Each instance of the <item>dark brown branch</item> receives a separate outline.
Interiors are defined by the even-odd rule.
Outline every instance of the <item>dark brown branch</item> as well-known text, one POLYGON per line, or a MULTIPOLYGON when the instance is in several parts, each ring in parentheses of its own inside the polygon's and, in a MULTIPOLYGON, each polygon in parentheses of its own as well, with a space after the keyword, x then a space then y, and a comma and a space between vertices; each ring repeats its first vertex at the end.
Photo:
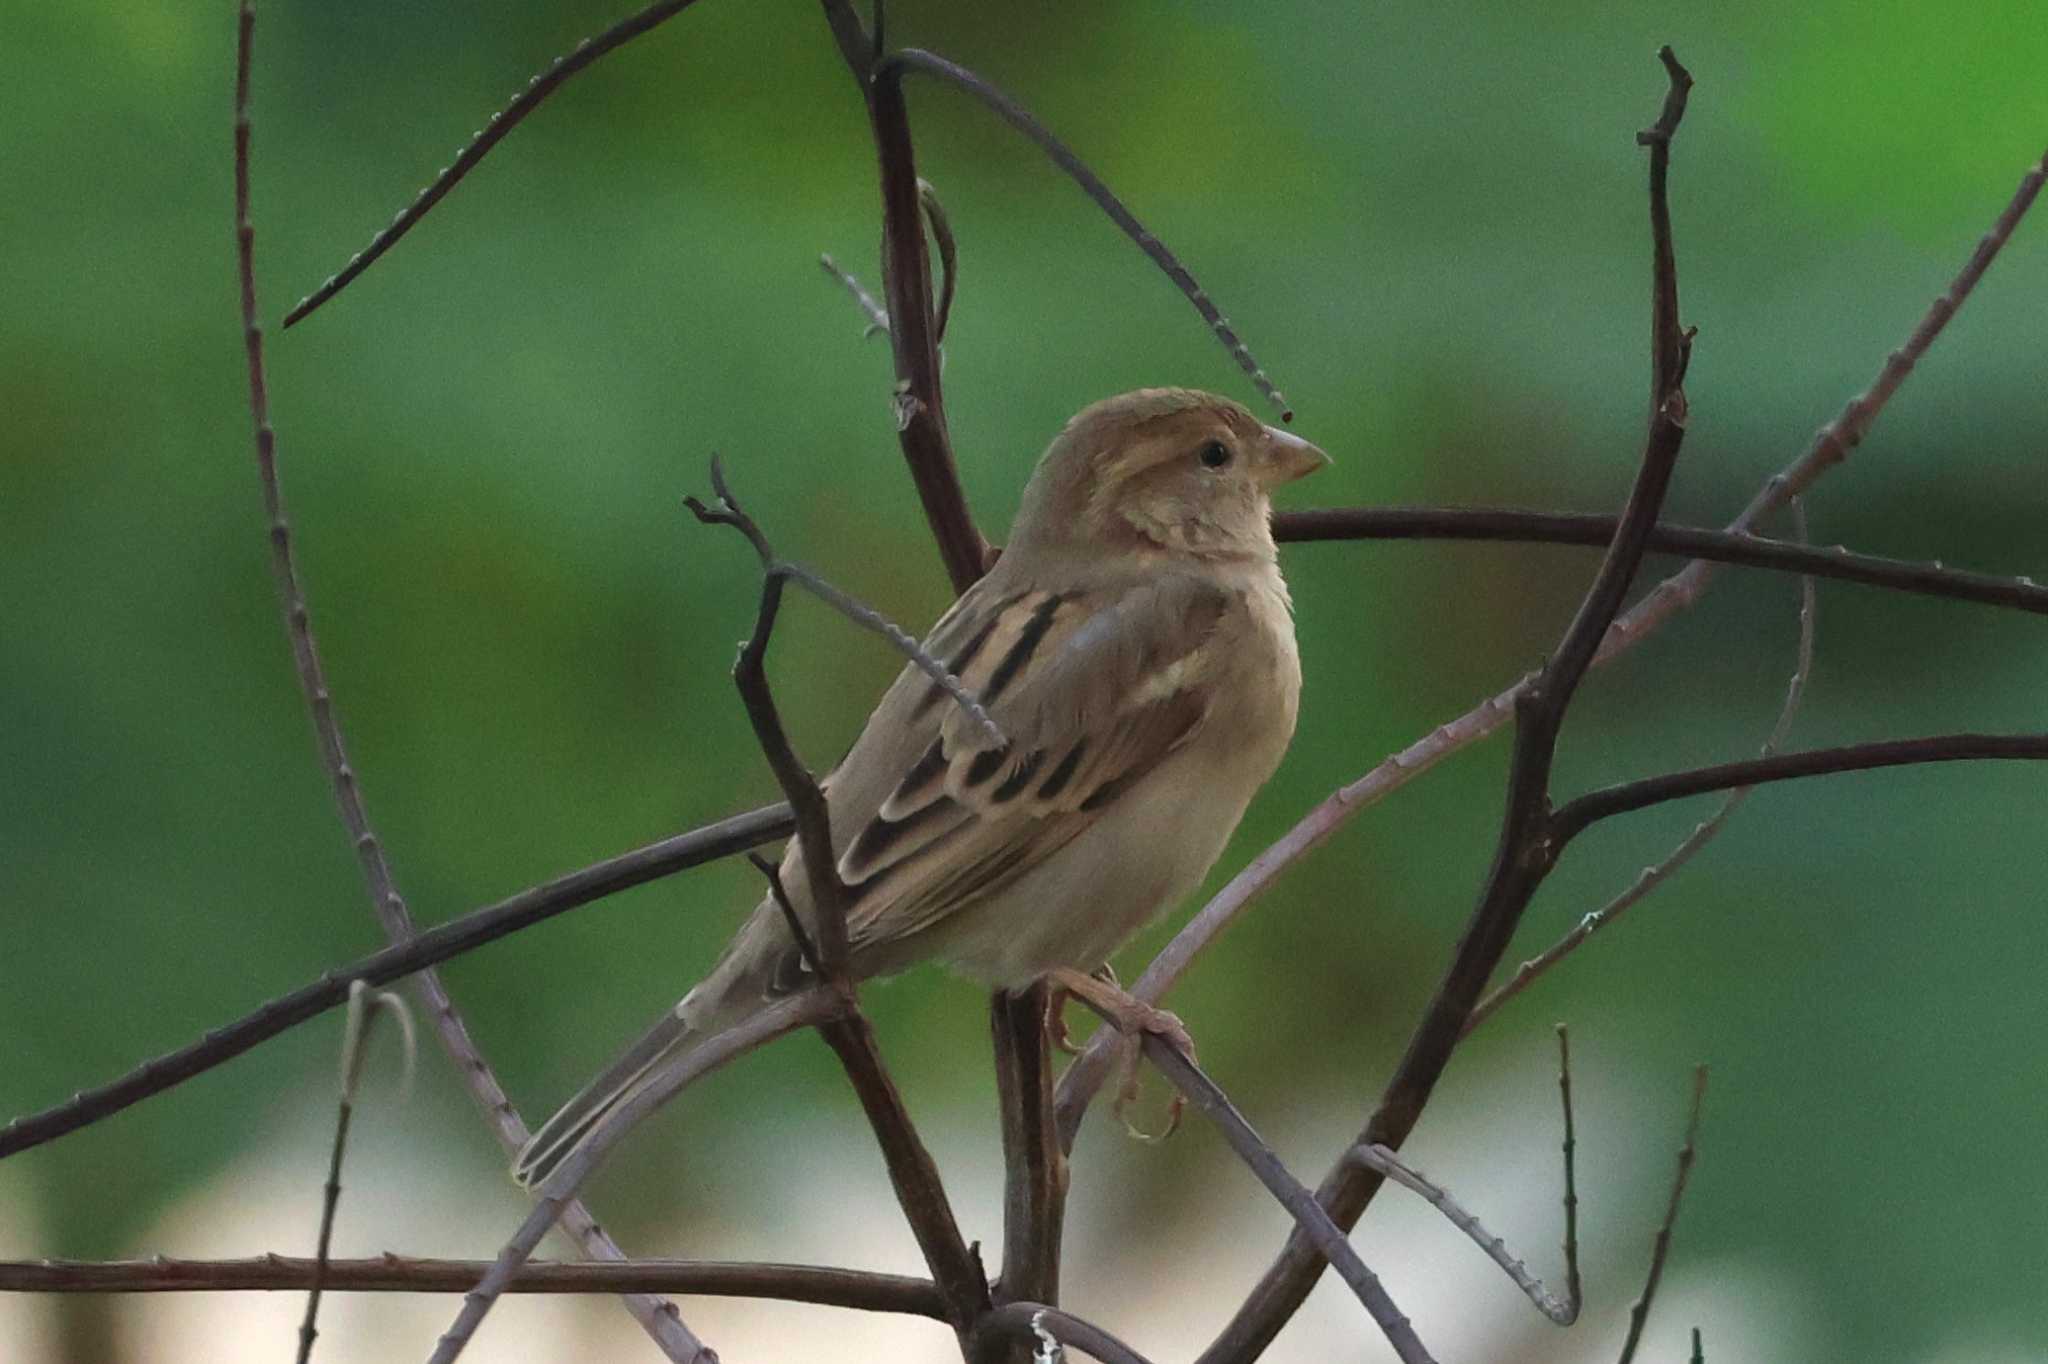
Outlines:
POLYGON ((455 159, 345 266, 287 313, 282 324, 289 328, 325 303, 358 277, 418 223, 453 187, 466 177, 497 144, 572 76, 688 7, 694 0, 658 0, 593 38, 587 38, 530 79, 526 87, 474 134, 455 159))
MULTIPOLYGON (((1560 940, 1537 956, 1521 963, 1510 978, 1480 1000, 1467 1016, 1460 1037, 1467 1036, 1519 993, 1582 947, 1598 931, 1617 920, 1666 881, 1719 833, 1755 789, 1745 786, 1731 789, 1715 812, 1698 823, 1660 862, 1645 868, 1628 887, 1579 920, 1560 940)), ((1813 667, 1816 596, 1814 578, 1802 576, 1796 661, 1778 717, 1760 749, 1760 756, 1771 756, 1783 745, 1800 706, 1813 667)), ((1795 499, 1793 508, 1801 540, 1805 539, 1806 525, 1803 503, 1795 499)))
MULTIPOLYGON (((1324 842, 1352 818, 1453 754, 1504 728, 1526 683, 1524 678, 1385 759, 1317 804, 1216 894, 1160 952, 1130 989, 1141 1001, 1156 1002, 1236 919, 1293 864, 1324 842)), ((1743 536, 1814 483, 1859 443, 1908 372, 1970 295, 2048 180, 2048 157, 2030 169, 1960 272, 1923 315, 1903 346, 1889 355, 1869 389, 1851 399, 1800 456, 1770 478, 1726 530, 1743 536)), ((1633 648, 1681 610, 1695 603, 1711 584, 1717 565, 1701 557, 1655 586, 1615 622, 1595 660, 1596 666, 1633 648)), ((1110 1038, 1097 1037, 1061 1079, 1056 1099, 1063 1150, 1070 1149, 1089 1102, 1107 1075, 1111 1059, 1110 1038)), ((1820 566, 1804 561, 1787 567, 1820 574, 1820 566)))
POLYGON ((715 460, 711 474, 719 505, 713 509, 692 498, 687 504, 702 522, 735 526, 751 541, 765 569, 754 631, 742 650, 733 675, 759 745, 795 815, 798 848, 811 893, 812 921, 822 979, 843 1003, 830 1017, 817 1020, 820 1032, 838 1056, 876 1135, 900 1204, 948 1306, 950 1319, 964 1339, 989 1300, 985 1274, 962 1236, 932 1158, 919 1137, 880 1056, 870 1025, 857 1006, 846 919, 849 897, 839 874, 827 803, 823 791, 791 747, 764 668, 786 576, 766 538, 733 497, 715 460))
MULTIPOLYGON (((248 117, 254 13, 250 0, 242 0, 238 28, 234 145, 234 202, 240 301, 257 463, 269 529, 272 567, 297 675, 342 820, 358 858, 373 907, 387 939, 396 945, 416 936, 416 928, 367 813, 324 674, 292 548, 277 465, 275 436, 269 418, 262 332, 258 324, 254 264, 254 232, 250 209, 250 122, 248 117)), ((502 1146, 516 1152, 531 1135, 435 972, 427 970, 412 983, 442 1043, 502 1146)), ((674 1364, 687 1364, 707 1353, 669 1303, 635 1296, 624 1302, 629 1311, 674 1364)), ((567 1228, 590 1257, 618 1260, 625 1254, 579 1203, 565 1209, 567 1228)))
POLYGON ((977 1340, 1004 1338, 1027 1345, 1026 1358, 1043 1359, 1049 1352, 1042 1349, 1046 1337, 1062 1346, 1083 1351, 1104 1364, 1148 1364, 1147 1360, 1123 1342, 1098 1326, 1048 1305, 1019 1300, 992 1309, 981 1317, 976 1330, 977 1340))
MULTIPOLYGON (((1685 436, 1686 402, 1682 384, 1690 345, 1678 317, 1677 286, 1666 190, 1671 137, 1684 113, 1691 78, 1667 47, 1661 53, 1669 90, 1657 125, 1638 137, 1650 150, 1649 198, 1653 245, 1651 416, 1641 463, 1610 548, 1554 654, 1517 696, 1515 743, 1494 859, 1471 919, 1355 1146, 1399 1149, 1421 1115, 1456 1046, 1465 1019, 1498 965, 1526 906, 1555 860, 1550 833, 1550 776, 1558 735, 1573 695, 1615 618, 1647 548, 1685 436)), ((1321 1271, 1322 1247, 1299 1229, 1218 1339, 1200 1356, 1200 1364, 1256 1358, 1304 1299, 1321 1271)), ((1316 1199, 1341 1228, 1353 1226, 1384 1181, 1378 1172, 1341 1159, 1324 1180, 1316 1199)))
POLYGON ((865 101, 878 158, 882 213, 883 288, 897 382, 895 397, 898 438, 955 593, 963 592, 986 571, 990 553, 966 503, 945 420, 929 259, 914 151, 900 76, 877 71, 875 48, 846 0, 824 0, 824 13, 865 101))
MULTIPOLYGON (((1721 531, 1659 523, 1650 531, 1649 550, 1705 560, 1850 581, 1912 593, 2048 614, 2048 588, 2027 576, 2008 577, 1957 570, 1940 563, 1916 563, 1853 552, 1842 546, 1818 547, 1736 531, 1721 531)), ((1616 517, 1596 514, 1535 512, 1516 509, 1389 506, 1321 509, 1276 513, 1273 525, 1276 540, 1295 543, 1392 539, 1413 539, 1543 543, 1606 547, 1613 539, 1616 517)))
MULTIPOLYGON (((904 1276, 813 1266, 647 1259, 616 1262, 529 1262, 513 1276, 505 1291, 514 1294, 589 1294, 646 1293, 773 1299, 945 1319, 943 1303, 931 1281, 904 1276)), ((164 1258, 103 1262, 60 1260, 0 1261, 0 1292, 59 1293, 157 1293, 199 1291, 304 1291, 316 1276, 312 1259, 268 1255, 241 1259, 195 1261, 164 1258)), ((485 1261, 413 1258, 387 1254, 378 1258, 329 1261, 324 1285, 331 1291, 461 1293, 471 1290, 491 1266, 485 1261)))
POLYGON ((1970 760, 2037 760, 2048 758, 2048 734, 1960 733, 1920 738, 1893 740, 1783 754, 1693 769, 1601 788, 1561 805, 1550 819, 1550 831, 1559 849, 1596 821, 1689 796, 1806 777, 1910 765, 1970 760))
POLYGON ((389 983, 570 910, 661 877, 788 837, 795 827, 787 806, 778 804, 747 812, 603 861, 521 892, 332 971, 177 1050, 163 1054, 107 1084, 74 1095, 69 1101, 0 1126, 0 1159, 70 1133, 189 1080, 346 1001, 351 982, 389 983))
POLYGON ((990 1004, 1005 1170, 1004 1249, 996 1300, 1057 1304, 1059 1297, 1063 1209, 1068 1179, 1067 1164, 1054 1129, 1048 1031, 1050 992, 1043 982, 1019 992, 996 991, 990 1004))
POLYGON ((1279 411, 1282 421, 1291 421, 1294 413, 1227 320, 1178 257, 1144 226, 1100 177, 1017 101, 972 71, 934 53, 912 48, 890 54, 877 68, 876 81, 897 80, 903 70, 916 70, 939 78, 974 96, 1010 125, 1040 147, 1165 274, 1186 297, 1261 394, 1279 411))
MULTIPOLYGON (((866 104, 878 160, 881 198, 883 283, 895 371, 899 442, 954 591, 965 592, 986 570, 993 557, 966 504, 946 426, 937 340, 950 306, 954 273, 948 263, 944 304, 934 308, 922 213, 936 205, 918 177, 900 70, 879 70, 883 8, 876 6, 874 35, 865 33, 847 0, 823 0, 824 14, 866 104)), ((1030 1177, 1037 1188, 1006 1202, 1005 1246, 1032 1246, 1033 1275, 1050 1299, 1056 1288, 1060 1201, 1051 1195, 1051 1166, 1030 1177)), ((1027 1108, 1030 1096, 1050 1093, 1050 1072, 1042 1036, 1025 1036, 1026 1021, 1014 1012, 1005 1012, 995 1025, 1011 1033, 998 1046, 1016 1065, 1002 1089, 1002 1127, 1007 1134, 1037 1129, 1042 1115, 1027 1108), (1035 1061, 1035 1074, 1022 1068, 1035 1061)), ((965 1353, 977 1349, 958 1313, 982 1314, 988 1308, 987 1280, 979 1264, 956 1263, 942 1271, 933 1254, 958 1259, 953 1245, 942 1238, 928 1245, 919 1231, 926 1258, 954 1307, 965 1353)), ((904 1178, 919 1175, 917 1162, 908 1160, 901 1178, 893 1161, 890 1169, 906 1212, 918 1221, 904 1178)), ((931 222, 944 259, 950 260, 951 235, 941 214, 931 222)), ((827 1037, 845 1060, 859 1039, 827 1037)), ((929 1191, 944 1202, 933 1171, 929 1191)), ((868 1093, 861 1093, 873 1119, 876 1115, 868 1093)), ((915 1140, 905 1121, 903 1134, 915 1140)))
MULTIPOLYGON (((1654 1299, 1669 1252, 1676 1221, 1693 1166, 1707 1080, 1707 1067, 1696 1067, 1688 1121, 1683 1143, 1677 1157, 1677 1166, 1664 1217, 1654 1238, 1652 1254, 1643 1290, 1630 1307, 1630 1324, 1618 1364, 1631 1364, 1654 1299)), ((1699 1353, 1698 1332, 1694 1331, 1694 1353, 1699 1353)))

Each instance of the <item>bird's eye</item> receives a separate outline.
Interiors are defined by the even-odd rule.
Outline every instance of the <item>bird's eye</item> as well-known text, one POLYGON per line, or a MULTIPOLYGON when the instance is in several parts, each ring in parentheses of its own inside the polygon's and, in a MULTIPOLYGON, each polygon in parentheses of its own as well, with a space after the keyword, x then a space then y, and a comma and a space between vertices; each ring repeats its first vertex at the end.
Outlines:
POLYGON ((1212 440, 1204 444, 1198 452, 1198 457, 1204 466, 1211 469, 1221 468, 1228 464, 1232 455, 1227 446, 1219 441, 1212 440))

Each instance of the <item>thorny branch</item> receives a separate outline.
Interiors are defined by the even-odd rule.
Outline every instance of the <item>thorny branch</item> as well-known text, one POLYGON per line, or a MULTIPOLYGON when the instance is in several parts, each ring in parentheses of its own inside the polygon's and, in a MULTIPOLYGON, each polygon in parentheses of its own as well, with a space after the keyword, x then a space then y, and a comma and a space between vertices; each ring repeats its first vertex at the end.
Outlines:
MULTIPOLYGON (((946 1320, 943 1303, 930 1280, 858 1270, 785 1264, 646 1259, 616 1262, 528 1262, 512 1276, 504 1291, 513 1294, 609 1294, 630 1292, 774 1299, 946 1320)), ((303 1291, 315 1281, 318 1267, 311 1258, 265 1255, 240 1259, 194 1260, 170 1258, 101 1262, 69 1260, 0 1261, 0 1292, 67 1293, 158 1293, 200 1291, 303 1291)), ((328 1291, 466 1293, 490 1270, 490 1262, 412 1257, 388 1253, 374 1258, 328 1261, 323 1281, 328 1291)))
MULTIPOLYGON (((257 463, 270 535, 272 566, 299 682, 343 824, 356 852, 378 921, 390 942, 401 943, 418 933, 409 909, 399 892, 382 845, 369 820, 324 673, 293 549, 278 471, 275 436, 269 417, 262 330, 258 322, 251 199, 249 102, 254 22, 253 0, 241 0, 238 25, 234 134, 234 202, 240 301, 257 463)), ((515 1152, 530 1135, 521 1117, 470 1034, 436 972, 420 973, 413 986, 434 1024, 436 1034, 503 1146, 515 1152)), ((706 1353, 671 1303, 638 1295, 625 1299, 627 1309, 675 1364, 686 1364, 706 1353)), ((566 1229, 588 1256, 616 1260, 625 1254, 579 1202, 564 1207, 566 1229)))

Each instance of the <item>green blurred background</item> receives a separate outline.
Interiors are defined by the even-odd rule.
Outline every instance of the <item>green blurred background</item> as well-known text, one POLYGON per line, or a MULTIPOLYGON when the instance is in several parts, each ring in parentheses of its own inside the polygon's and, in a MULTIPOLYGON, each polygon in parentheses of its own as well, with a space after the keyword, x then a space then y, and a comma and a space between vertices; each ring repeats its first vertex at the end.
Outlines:
MULTIPOLYGON (((949 597, 891 435, 888 355, 814 263, 827 250, 873 282, 876 197, 863 117, 814 4, 709 0, 569 86, 374 272, 271 350, 274 417, 316 621, 370 804, 416 912, 428 921, 772 795, 726 678, 754 600, 751 556, 679 513, 714 449, 781 547, 913 627, 949 597)), ((2048 29, 2037 1, 1680 5, 951 4, 903 0, 889 31, 979 68, 1062 132, 1202 278, 1337 462, 1291 505, 1431 500, 1611 509, 1636 456, 1647 372, 1643 157, 1632 141, 1662 97, 1655 45, 1672 42, 1699 78, 1672 175, 1695 415, 1671 515, 1718 524, 1867 381, 1954 271, 2048 137, 2048 29)), ((211 6, 6 5, 0 211, 0 1115, 42 1107, 379 944, 296 697, 267 569, 234 312, 229 146, 233 19, 211 6)), ((1587 1193, 1610 1306, 1631 1293, 1692 1061, 1715 1066, 1703 1156, 1674 1265, 1735 1265, 1801 1304, 1757 1358, 1934 1360, 2048 1355, 2042 853, 2048 776, 1989 764, 1847 778, 1762 792, 1708 853, 1641 912, 1490 1026, 1448 1079, 1465 1120, 1531 1151, 1550 1199, 1550 1021, 1571 1019, 1600 1108, 1581 1136, 1642 1176, 1587 1193)), ((1458 758, 1351 825, 1258 907, 1174 997, 1215 1073, 1267 1124, 1317 1132, 1286 1154, 1313 1178, 1369 1104, 1470 904, 1498 813, 1503 747, 1458 758)), ((1039 448, 1072 409, 1128 386, 1183 382, 1256 399, 1180 298, 1040 155, 947 88, 913 87, 922 170, 943 193, 964 258, 945 379, 969 499, 997 533, 1039 448)), ((255 162, 260 290, 270 319, 355 251, 526 75, 616 15, 596 0, 510 7, 455 4, 270 5, 258 29, 255 162)), ((1442 544, 1288 549, 1307 679, 1299 738, 1216 879, 1336 786, 1517 675, 1554 640, 1593 563, 1585 552, 1442 544)), ((2045 571, 2044 222, 2032 221, 1811 513, 1817 538, 2010 573, 2045 571)), ((150 1239, 165 1209, 304 1117, 304 1231, 278 1251, 308 1246, 336 1025, 331 1018, 0 1171, 0 1231, 15 1254, 190 1250, 150 1239)), ((759 888, 731 864, 640 889, 459 961, 447 976, 514 1093, 536 1119, 696 976, 759 888)), ((636 1250, 729 1255, 731 1245, 669 1230, 698 1215, 743 1223, 766 1185, 875 1161, 827 1053, 804 1040, 740 1068, 622 1154, 593 1195, 636 1250)), ((2040 729, 2048 634, 2036 618, 1824 584, 1802 746, 1953 728, 2040 729)), ((1796 585, 1746 572, 1587 689, 1563 745, 1561 788, 1747 754, 1768 728, 1793 658, 1796 585)), ((976 1156, 972 1206, 991 1209, 985 1019, 973 989, 929 971, 871 993, 885 1045, 916 1105, 976 1156)), ((1135 1151, 1093 1125, 1074 1194, 1166 1238, 1240 1214, 1252 1265, 1279 1233, 1203 1132, 1135 1151), (1235 1201, 1212 1213, 1189 1191, 1211 1180, 1235 1201)), ((896 666, 885 649, 806 603, 790 614, 776 656, 779 691, 814 762, 839 752, 896 666)), ((1533 907, 1518 949, 1544 945, 1692 826, 1693 808, 1631 818, 1584 841, 1533 907)), ((431 1047, 417 1098, 374 1119, 490 1194, 472 1254, 510 1227, 493 1149, 431 1047)), ((54 1313, 57 1358, 100 1358, 112 1308, 73 1302, 54 1313)), ((1434 1162, 1425 1120, 1417 1158, 1484 1208, 1496 1174, 1434 1162)), ((1397 1265, 1407 1252, 1366 1225, 1361 1248, 1397 1265)), ((1213 1328, 1242 1274, 1200 1309, 1213 1328)))

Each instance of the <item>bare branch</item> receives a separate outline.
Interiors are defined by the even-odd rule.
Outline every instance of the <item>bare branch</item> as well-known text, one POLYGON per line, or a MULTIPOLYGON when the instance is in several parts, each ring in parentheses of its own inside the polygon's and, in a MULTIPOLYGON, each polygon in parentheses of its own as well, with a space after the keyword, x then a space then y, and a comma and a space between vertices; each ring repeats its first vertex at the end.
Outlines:
POLYGON ((830 253, 820 255, 820 264, 825 273, 844 287, 869 322, 862 335, 863 340, 878 333, 888 333, 889 320, 885 309, 861 283, 857 277, 839 265, 830 253))
MULTIPOLYGON (((1905 592, 2048 614, 2048 589, 2029 576, 2002 576, 1957 570, 1940 563, 1915 563, 1851 551, 1842 546, 1816 547, 1735 530, 1721 531, 1659 523, 1650 531, 1649 550, 1713 561, 1862 583, 1905 592)), ((1391 539, 1413 539, 1543 543, 1606 547, 1613 538, 1617 518, 1597 514, 1536 512, 1517 509, 1384 506, 1320 509, 1275 513, 1273 528, 1276 541, 1296 543, 1391 539)))
MULTIPOLYGON (((950 1318, 963 1340, 989 1300, 986 1276, 961 1235, 932 1158, 919 1137, 883 1063, 871 1028, 857 1006, 846 918, 850 897, 838 874, 828 804, 820 787, 790 746, 764 668, 787 573, 757 525, 735 501, 715 460, 711 473, 720 504, 715 510, 691 498, 688 506, 704 522, 734 526, 751 540, 764 565, 763 589, 753 634, 743 647, 733 675, 759 744, 796 817, 798 849, 808 882, 820 977, 842 1002, 832 1016, 816 1020, 821 1033, 839 1057, 881 1147, 898 1199, 948 1305, 950 1318)), ((778 897, 783 889, 778 875, 771 886, 778 897)))
MULTIPOLYGON (((662 1259, 613 1262, 528 1262, 510 1279, 506 1293, 543 1295, 645 1293, 775 1299, 946 1320, 942 1299, 930 1280, 847 1269, 766 1263, 731 1263, 662 1259)), ((313 1259, 265 1255, 225 1260, 152 1259, 102 1262, 68 1260, 0 1261, 0 1292, 53 1293, 155 1293, 308 1289, 317 1272, 313 1259)), ((375 1258, 329 1261, 325 1273, 326 1290, 346 1292, 460 1293, 469 1292, 490 1268, 490 1262, 407 1257, 389 1253, 375 1258)))
POLYGON ((652 1072, 649 1082, 621 1104, 616 1121, 598 1125, 560 1164, 546 1182, 531 1212, 479 1281, 469 1290, 457 1319, 437 1342, 430 1364, 453 1364, 489 1311, 523 1267, 584 1182, 615 1143, 681 1089, 706 1074, 772 1040, 828 1018, 843 1007, 843 998, 834 990, 819 988, 781 999, 683 1053, 675 1065, 652 1072))
POLYGON ((1353 1146, 1348 1158, 1418 1194, 1434 1206, 1490 1258, 1543 1315, 1558 1326, 1568 1327, 1577 1320, 1583 1305, 1577 1238, 1577 1197, 1575 1183, 1575 1138, 1571 1097, 1568 1040, 1564 1024, 1557 1025, 1560 1056, 1559 1086, 1563 1111, 1564 1224, 1565 1296, 1561 1299, 1549 1291, 1521 1261, 1508 1252, 1502 1238, 1489 1235, 1476 1217, 1456 1202, 1445 1187, 1437 1185, 1384 1146, 1353 1146))
MULTIPOLYGON (((1638 137, 1650 150, 1649 193, 1653 248, 1651 412, 1643 457, 1612 543, 1554 654, 1517 696, 1515 742, 1493 865, 1447 970, 1428 1003, 1355 1146, 1398 1148, 1411 1132, 1449 1062, 1464 1021, 1505 952, 1522 913, 1554 862, 1558 845, 1550 816, 1550 772, 1564 716, 1640 565, 1684 440, 1687 412, 1683 383, 1691 336, 1681 328, 1667 192, 1670 141, 1684 112, 1692 79, 1667 47, 1660 52, 1669 83, 1659 122, 1638 137)), ((1321 1246, 1297 1229, 1274 1264, 1198 1364, 1255 1357, 1298 1307, 1320 1273, 1321 1246)), ((1339 1227, 1352 1227, 1383 1182, 1378 1173, 1340 1159, 1316 1196, 1339 1227)))
MULTIPOLYGON (((1677 1167, 1665 1214, 1654 1239, 1652 1255, 1643 1290, 1630 1308, 1630 1325, 1618 1364, 1630 1364, 1636 1350, 1668 1256, 1674 1228, 1696 1153, 1696 1145, 1707 1081, 1707 1068, 1702 1065, 1696 1068, 1689 1116, 1683 1144, 1677 1156, 1677 1167)), ((1694 1331, 1694 1353, 1699 1354, 1698 1332, 1694 1331)))
POLYGON ((1051 1352, 1044 1344, 1048 1338, 1057 1345, 1080 1350, 1105 1364, 1148 1364, 1147 1360, 1130 1347, 1098 1326, 1048 1305, 1019 1300, 992 1309, 981 1317, 976 1330, 977 1339, 1002 1337, 1039 1344, 1032 1357, 1045 1360, 1051 1352))
POLYGON ((433 928, 318 978, 181 1048, 156 1057, 107 1084, 75 1094, 67 1101, 0 1126, 0 1159, 66 1135, 193 1078, 346 1001, 353 980, 380 986, 502 938, 553 916, 661 877, 788 837, 795 827, 787 806, 779 804, 739 814, 580 869, 433 928))
POLYGON ((306 1308, 299 1331, 298 1364, 308 1364, 316 1337, 318 1311, 330 1260, 331 1240, 341 1191, 340 1176, 370 1029, 378 1012, 389 1010, 403 1030, 406 1046, 406 1081, 409 1088, 415 1048, 413 1026, 408 1010, 396 994, 372 990, 360 980, 351 982, 342 1043, 337 1117, 316 1244, 316 1252, 306 1308))
POLYGON ((1282 422, 1293 420, 1291 408, 1226 319, 1179 258, 1145 228, 1100 177, 1017 101, 967 68, 928 51, 912 48, 892 53, 877 66, 877 81, 897 76, 902 70, 914 70, 939 78, 974 96, 1010 125, 1040 147, 1170 279, 1195 308, 1260 393, 1279 411, 1282 422))
POLYGON ((288 329, 335 296, 409 232, 451 190, 473 170, 498 142, 574 75, 620 47, 656 27, 689 6, 694 0, 658 0, 593 38, 587 38, 529 80, 525 88, 489 120, 425 189, 342 268, 287 313, 282 324, 288 329))
MULTIPOLYGON (((1156 1002, 1191 968, 1197 957, 1296 862, 1323 843, 1352 818, 1445 759, 1504 728, 1527 681, 1526 677, 1396 752, 1312 808, 1288 832, 1265 849, 1205 905, 1158 954, 1130 990, 1139 999, 1156 1002)), ((1964 302, 2035 199, 2048 172, 2048 156, 2028 172, 1968 262, 1914 330, 1906 345, 1891 355, 1871 389, 1851 400, 1801 456, 1768 480, 1726 531, 1742 537, 1838 463, 1868 429, 1899 381, 1964 302)), ((1616 621, 1595 657, 1596 666, 1624 654, 1701 596, 1711 584, 1716 565, 1697 558, 1684 569, 1660 582, 1616 621)), ((1071 1149, 1085 1110, 1107 1076, 1112 1058, 1109 1038, 1096 1038, 1060 1080, 1056 1105, 1063 1149, 1071 1149)), ((1823 565, 1803 559, 1785 567, 1830 577, 1823 565)), ((1672 545, 1681 552, 1702 553, 1704 547, 1672 545)), ((2023 590, 2035 590, 2031 579, 2021 579, 2023 590)))
POLYGON ((943 344, 957 285, 957 245, 947 216, 934 188, 927 180, 920 178, 918 182, 919 201, 938 253, 941 271, 941 285, 934 318, 934 345, 943 344))
MULTIPOLYGON (((1634 883, 1574 925, 1557 943, 1534 958, 1523 962, 1509 979, 1474 1006, 1463 1026, 1461 1037, 1468 1035, 1503 1005, 1575 951, 1597 931, 1609 925, 1662 884, 1717 835, 1747 799, 1754 787, 1739 787, 1730 791, 1714 814, 1703 820, 1661 861, 1643 870, 1634 883)), ((1796 664, 1777 718, 1759 753, 1764 757, 1775 753, 1782 744, 1798 711, 1814 660, 1815 587, 1812 576, 1802 576, 1796 664)), ((1806 539, 1804 505, 1798 498, 1792 503, 1800 540, 1806 539)))
POLYGON ((2048 757, 2048 733, 1997 734, 1959 733, 1921 738, 1892 740, 1790 753, 1687 770, 1601 788, 1559 806, 1550 823, 1559 848, 1599 820, 1673 800, 1735 788, 1808 777, 1908 765, 1974 760, 2039 760, 2048 757))
POLYGON ((998 1302, 1027 1300, 1044 1305, 1057 1304, 1059 1295, 1063 1209, 1069 1174, 1053 1120, 1051 1073, 1048 1054, 1051 991, 1042 981, 1020 992, 996 991, 989 1002, 1006 1172, 1002 1272, 995 1292, 998 1302))
MULTIPOLYGON (((251 0, 242 0, 238 29, 234 148, 234 195, 240 301, 257 463, 269 529, 272 566, 299 682, 344 825, 356 853, 377 916, 387 939, 400 944, 418 932, 368 817, 323 670, 293 550, 277 466, 275 435, 269 419, 262 331, 257 321, 253 226, 250 210, 250 122, 248 117, 254 13, 251 0)), ((503 1146, 516 1152, 531 1134, 475 1042, 436 973, 428 969, 412 983, 443 1045, 503 1146)), ((706 1352, 669 1303, 635 1296, 626 1300, 627 1309, 675 1364, 687 1364, 706 1352)), ((617 1260, 625 1255, 579 1203, 566 1209, 566 1227, 589 1256, 617 1260)))
POLYGON ((1321 1202, 1295 1178, 1215 1083, 1166 1038, 1148 1032, 1143 1039, 1145 1053, 1155 1066, 1216 1125, 1239 1156, 1297 1222, 1298 1231, 1339 1274, 1369 1312, 1405 1364, 1427 1364, 1432 1359, 1373 1272, 1366 1267, 1321 1202))

